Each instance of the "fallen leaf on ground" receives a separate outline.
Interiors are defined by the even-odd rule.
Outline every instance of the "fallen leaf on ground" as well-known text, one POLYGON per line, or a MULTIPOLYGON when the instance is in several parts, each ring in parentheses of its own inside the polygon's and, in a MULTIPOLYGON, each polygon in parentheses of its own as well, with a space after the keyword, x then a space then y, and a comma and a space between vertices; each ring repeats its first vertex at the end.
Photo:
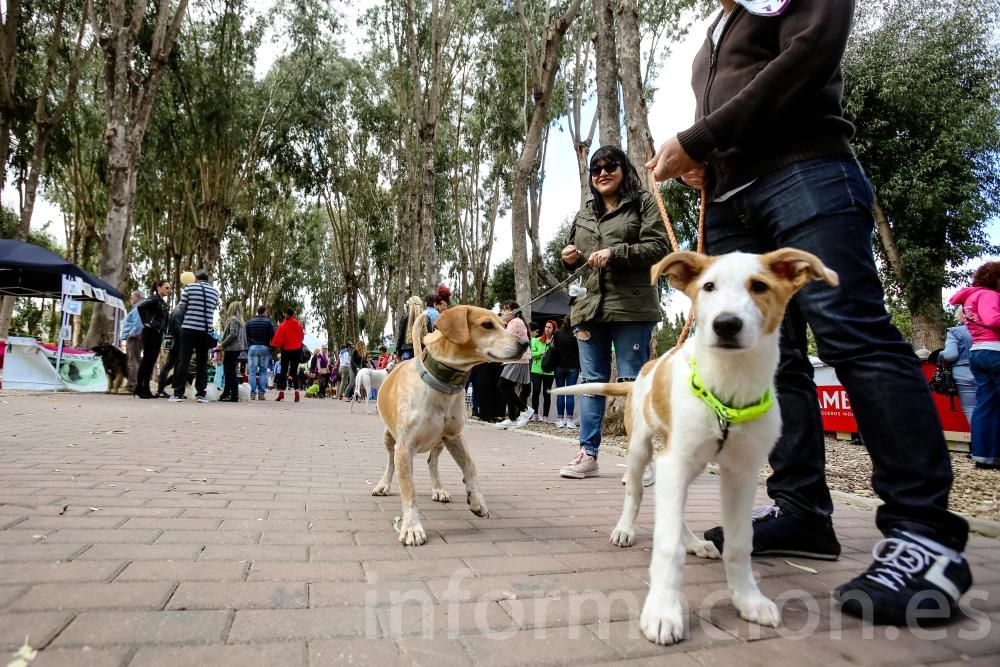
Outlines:
POLYGON ((14 655, 14 660, 8 663, 6 667, 25 667, 36 658, 38 651, 32 648, 29 643, 29 637, 26 637, 24 643, 14 655))
POLYGON ((61 516, 68 510, 68 505, 63 505, 57 514, 61 516))
POLYGON ((397 534, 400 533, 400 527, 401 518, 400 516, 396 516, 393 520, 392 525, 394 530, 397 534))
POLYGON ((104 509, 101 507, 89 507, 88 509, 92 511, 100 511, 104 509))
POLYGON ((806 566, 791 562, 792 561, 785 560, 786 563, 796 568, 809 573, 814 574, 818 574, 817 570, 811 567, 806 566))

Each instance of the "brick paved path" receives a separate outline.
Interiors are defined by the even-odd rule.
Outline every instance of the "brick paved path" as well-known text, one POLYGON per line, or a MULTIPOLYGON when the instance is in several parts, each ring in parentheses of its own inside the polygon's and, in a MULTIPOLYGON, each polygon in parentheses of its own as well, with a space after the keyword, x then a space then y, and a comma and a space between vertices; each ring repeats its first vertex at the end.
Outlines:
MULTIPOLYGON (((58 395, 0 397, 0 657, 18 648, 27 634, 40 652, 32 667, 110 665, 140 666, 478 664, 643 662, 656 665, 931 664, 995 665, 1000 651, 1000 542, 974 537, 969 545, 980 597, 971 604, 980 614, 948 627, 933 640, 886 628, 868 628, 832 612, 828 590, 865 567, 876 535, 871 514, 839 507, 835 517, 846 555, 837 563, 795 560, 818 571, 813 574, 779 559, 754 561, 765 593, 786 596, 781 631, 746 624, 726 601, 722 564, 689 558, 685 574, 691 637, 674 647, 657 647, 638 636, 636 619, 645 595, 653 505, 648 501, 640 515, 644 530, 638 546, 624 551, 606 543, 622 505, 621 458, 604 456, 602 478, 583 481, 561 480, 555 471, 575 453, 572 443, 469 424, 467 431, 492 518, 480 520, 467 510, 459 471, 447 455, 442 457, 442 477, 456 502, 432 503, 426 467, 417 465, 417 489, 430 541, 421 548, 399 546, 391 522, 400 511, 396 483, 387 499, 368 495, 385 462, 379 417, 348 413, 347 403, 309 400, 299 404, 172 404, 121 397, 58 395)), ((693 486, 686 518, 697 531, 717 522, 717 478, 705 475, 693 486)))

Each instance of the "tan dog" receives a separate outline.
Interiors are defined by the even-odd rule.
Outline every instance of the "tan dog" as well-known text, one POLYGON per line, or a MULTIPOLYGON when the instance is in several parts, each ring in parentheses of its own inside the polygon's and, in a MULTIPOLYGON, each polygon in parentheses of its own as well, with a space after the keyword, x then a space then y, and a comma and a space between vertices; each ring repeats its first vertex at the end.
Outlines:
POLYGON ((777 606, 760 592, 749 565, 752 542, 751 514, 759 470, 780 435, 781 415, 774 398, 773 380, 779 359, 779 328, 788 300, 811 280, 822 280, 834 287, 839 277, 811 253, 787 248, 762 255, 734 253, 714 258, 691 252, 672 253, 652 268, 654 281, 664 274, 693 301, 698 328, 682 347, 647 363, 634 383, 586 384, 554 390, 553 394, 627 395, 625 418, 629 441, 626 499, 621 517, 611 536, 611 543, 624 547, 635 544, 635 522, 643 495, 642 474, 653 454, 653 437, 658 434, 665 444, 656 462, 656 514, 649 590, 640 619, 640 629, 649 640, 662 644, 676 643, 685 635, 681 587, 685 551, 702 557, 720 558, 715 545, 694 535, 682 520, 688 487, 711 460, 719 463, 723 526, 725 537, 723 560, 734 603, 743 619, 774 627, 780 622, 777 606), (699 394, 707 393, 720 402, 714 409, 699 394))
POLYGON ((432 482, 432 500, 449 503, 450 497, 441 484, 438 472, 438 459, 443 448, 447 448, 463 473, 470 510, 478 516, 487 517, 489 512, 477 482, 475 467, 461 434, 465 421, 465 383, 473 366, 485 362, 501 362, 519 359, 531 343, 506 331, 504 323, 493 312, 473 306, 457 306, 443 312, 437 321, 435 332, 426 335, 426 315, 420 315, 412 325, 415 358, 402 362, 389 374, 377 395, 377 409, 386 426, 384 440, 388 455, 387 467, 381 480, 371 493, 376 496, 388 496, 394 471, 398 471, 402 511, 399 539, 403 544, 416 546, 426 543, 426 534, 420 520, 412 477, 414 455, 429 453, 428 463, 432 482))

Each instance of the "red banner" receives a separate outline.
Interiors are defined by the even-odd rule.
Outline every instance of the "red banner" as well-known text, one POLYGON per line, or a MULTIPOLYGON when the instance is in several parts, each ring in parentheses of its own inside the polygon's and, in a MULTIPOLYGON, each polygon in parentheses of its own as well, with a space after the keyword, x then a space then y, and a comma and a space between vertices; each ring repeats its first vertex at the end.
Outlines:
MULTIPOLYGON (((825 431, 853 433, 859 431, 846 390, 841 385, 837 384, 835 375, 828 368, 817 369, 816 377, 818 397, 825 431)), ((944 431, 955 434, 969 434, 970 427, 961 408, 958 396, 953 399, 931 392, 944 431)), ((934 374, 935 366, 929 363, 922 363, 923 371, 928 380, 934 374)))

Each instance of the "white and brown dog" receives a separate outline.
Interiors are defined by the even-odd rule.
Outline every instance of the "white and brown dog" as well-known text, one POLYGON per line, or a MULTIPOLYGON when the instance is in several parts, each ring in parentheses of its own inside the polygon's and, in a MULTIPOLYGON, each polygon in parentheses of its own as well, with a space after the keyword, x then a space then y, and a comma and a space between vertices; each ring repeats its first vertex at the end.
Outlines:
POLYGON ((394 472, 398 473, 402 508, 399 539, 404 545, 416 546, 426 543, 426 536, 415 501, 413 478, 413 457, 418 454, 429 454, 428 463, 432 484, 432 500, 449 503, 450 497, 441 484, 438 472, 438 459, 443 448, 447 448, 463 473, 469 508, 477 516, 486 517, 489 513, 476 478, 476 469, 461 434, 465 421, 465 385, 472 367, 480 363, 511 361, 521 357, 531 343, 506 331, 504 323, 493 312, 473 306, 457 306, 443 312, 437 321, 434 333, 426 334, 426 315, 421 315, 412 324, 415 357, 401 363, 389 374, 377 395, 377 408, 386 426, 384 441, 389 458, 383 477, 371 493, 376 496, 388 496, 394 472))
POLYGON ((683 516, 688 487, 711 460, 719 463, 723 529, 726 538, 723 559, 733 601, 743 619, 775 627, 780 620, 776 605, 759 591, 751 570, 752 527, 751 516, 759 471, 781 432, 781 415, 774 401, 773 380, 779 359, 779 328, 788 302, 797 291, 814 278, 836 287, 839 277, 811 253, 787 248, 761 255, 734 253, 715 258, 687 251, 670 254, 653 267, 654 282, 662 275, 692 300, 698 326, 694 334, 683 346, 647 363, 634 383, 584 384, 552 391, 556 394, 626 395, 625 422, 629 437, 626 498, 622 515, 611 536, 611 543, 624 547, 635 544, 635 523, 643 493, 642 475, 653 454, 653 435, 659 435, 665 444, 656 461, 657 474, 654 540, 650 569, 650 590, 640 617, 641 632, 651 641, 666 645, 683 639, 685 628, 681 592, 685 552, 708 558, 720 558, 714 544, 696 537, 684 523, 683 516))

